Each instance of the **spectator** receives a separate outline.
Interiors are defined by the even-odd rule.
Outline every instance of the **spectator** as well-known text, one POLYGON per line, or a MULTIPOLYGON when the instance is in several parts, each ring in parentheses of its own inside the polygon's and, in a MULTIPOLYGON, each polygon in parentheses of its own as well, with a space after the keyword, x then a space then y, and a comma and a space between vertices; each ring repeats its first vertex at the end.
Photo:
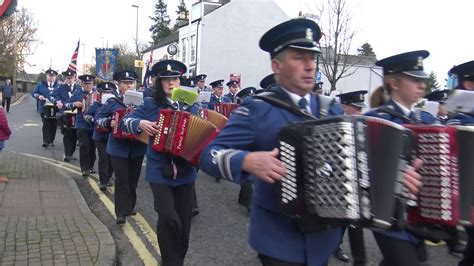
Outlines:
POLYGON ((2 92, 3 98, 2 103, 2 107, 5 107, 6 104, 6 112, 8 113, 10 109, 11 98, 13 93, 13 89, 11 85, 11 81, 12 80, 8 79, 4 82, 6 83, 0 87, 0 92, 2 92))
POLYGON ((8 140, 11 133, 6 116, 5 112, 3 108, 4 107, 0 107, 0 151, 2 151, 4 147, 4 144, 5 140, 8 140))

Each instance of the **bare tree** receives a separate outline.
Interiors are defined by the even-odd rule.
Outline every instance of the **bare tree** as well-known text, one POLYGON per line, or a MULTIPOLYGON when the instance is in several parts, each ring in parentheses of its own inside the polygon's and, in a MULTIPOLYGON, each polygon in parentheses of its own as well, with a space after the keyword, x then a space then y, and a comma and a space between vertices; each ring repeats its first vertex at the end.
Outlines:
POLYGON ((331 85, 331 91, 336 90, 336 85, 339 80, 355 73, 356 70, 353 67, 357 58, 349 54, 352 44, 352 40, 356 33, 356 31, 351 29, 350 25, 351 19, 347 0, 327 0, 327 3, 319 9, 323 21, 321 21, 323 35, 321 41, 322 51, 322 55, 320 59, 322 64, 322 71, 331 85), (325 8, 328 11, 324 12, 325 8))
POLYGON ((0 76, 8 77, 12 77, 14 91, 16 88, 16 72, 23 69, 26 62, 26 57, 31 54, 35 47, 34 46, 36 41, 35 36, 37 31, 37 27, 32 14, 24 8, 7 18, 0 21, 0 76))

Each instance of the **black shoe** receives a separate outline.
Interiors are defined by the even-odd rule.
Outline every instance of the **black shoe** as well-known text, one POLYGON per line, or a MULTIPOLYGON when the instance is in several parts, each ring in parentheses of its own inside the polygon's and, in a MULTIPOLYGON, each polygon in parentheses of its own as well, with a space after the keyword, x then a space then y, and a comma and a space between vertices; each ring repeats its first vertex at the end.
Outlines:
POLYGON ((126 218, 123 216, 117 216, 116 220, 116 224, 120 225, 121 224, 125 224, 126 222, 126 218))
POLYGON ((94 174, 97 172, 93 169, 90 169, 89 172, 90 174, 94 174))
POLYGON ((192 211, 192 215, 193 217, 198 215, 199 213, 199 209, 197 208, 193 208, 192 211))
POLYGON ((52 142, 48 144, 51 145, 49 146, 55 147, 55 144, 52 142))
POLYGON ((134 216, 138 213, 137 212, 136 208, 133 208, 131 212, 126 215, 127 216, 134 216))
POLYGON ((101 191, 105 192, 107 189, 107 185, 105 184, 100 184, 99 187, 101 191))
POLYGON ((334 256, 339 260, 343 262, 349 262, 350 259, 348 255, 343 251, 341 247, 339 247, 335 253, 334 256))
POLYGON ((71 160, 69 156, 64 156, 63 161, 66 162, 70 162, 70 160, 71 160))
POLYGON ((70 159, 73 160, 77 160, 77 158, 73 156, 70 156, 70 159))
POLYGON ((48 143, 44 143, 43 142, 42 147, 48 147, 48 143))
POLYGON ((86 171, 82 171, 82 176, 84 177, 88 177, 89 176, 89 172, 87 169, 86 171))
POLYGON ((463 254, 463 253, 465 249, 465 245, 460 244, 462 243, 457 243, 454 245, 449 245, 448 248, 450 253, 455 254, 463 254))
POLYGON ((221 182, 221 178, 215 178, 216 182, 219 183, 221 182))

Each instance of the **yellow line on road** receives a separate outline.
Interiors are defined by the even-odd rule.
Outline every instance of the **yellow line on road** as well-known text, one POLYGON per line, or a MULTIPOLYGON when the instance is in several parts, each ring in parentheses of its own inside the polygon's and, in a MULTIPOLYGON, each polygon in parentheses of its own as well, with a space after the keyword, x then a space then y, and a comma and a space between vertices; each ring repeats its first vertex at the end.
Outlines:
MULTIPOLYGON (((152 254, 147 248, 134 229, 130 224, 126 223, 121 227, 135 249, 146 266, 147 265, 157 265, 158 263, 152 254)), ((154 248, 158 254, 161 254, 158 244, 156 236, 148 223, 142 215, 138 214, 132 218, 136 221, 143 234, 154 248)), ((88 182, 101 201, 102 201, 111 215, 115 218, 114 204, 105 194, 101 192, 95 180, 91 178, 88 178, 88 182)), ((46 163, 53 165, 73 173, 80 175, 82 174, 77 166, 67 164, 45 157, 22 153, 24 155, 40 159, 46 163)))

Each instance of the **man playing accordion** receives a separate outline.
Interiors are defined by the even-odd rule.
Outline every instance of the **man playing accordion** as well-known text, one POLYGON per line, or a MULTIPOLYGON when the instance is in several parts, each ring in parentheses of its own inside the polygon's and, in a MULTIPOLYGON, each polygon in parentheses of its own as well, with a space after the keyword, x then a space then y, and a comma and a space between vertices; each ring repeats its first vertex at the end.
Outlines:
MULTIPOLYGON (((293 122, 306 120, 304 113, 311 114, 316 117, 342 115, 342 108, 333 101, 326 101, 324 97, 317 97, 311 94, 315 83, 316 69, 316 56, 320 53, 317 43, 321 37, 320 27, 313 21, 299 18, 287 21, 269 30, 260 40, 260 48, 270 53, 272 70, 277 84, 269 89, 270 93, 287 103, 287 108, 250 96, 242 102, 239 108, 235 110, 227 125, 202 154, 200 161, 200 168, 211 175, 222 177, 228 180, 239 183, 246 179, 254 180, 255 188, 252 204, 249 244, 256 250, 263 265, 325 265, 337 248, 341 237, 341 228, 316 224, 319 228, 309 232, 303 231, 295 221, 283 216, 279 208, 280 197, 278 184, 288 170, 283 162, 279 160, 278 140, 277 135, 281 128, 293 122)), ((406 185, 415 193, 418 189, 420 176, 411 168, 404 173, 406 185)))

